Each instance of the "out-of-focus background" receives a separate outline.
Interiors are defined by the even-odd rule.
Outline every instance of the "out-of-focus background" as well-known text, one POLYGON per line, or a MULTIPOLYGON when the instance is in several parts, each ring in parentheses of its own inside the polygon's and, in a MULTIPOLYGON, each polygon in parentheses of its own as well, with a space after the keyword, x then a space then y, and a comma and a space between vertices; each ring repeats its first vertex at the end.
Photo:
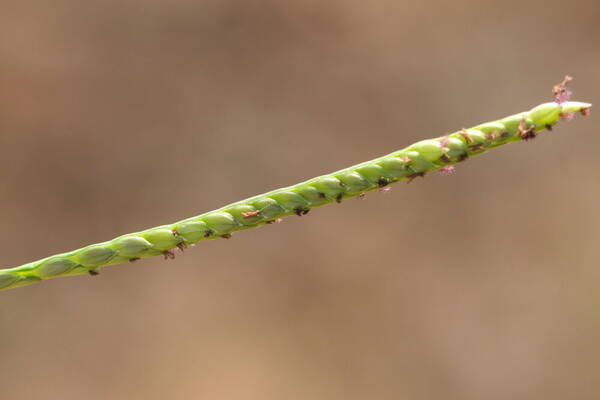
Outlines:
MULTIPOLYGON (((431 175, 406 186, 315 210, 306 217, 204 243, 168 262, 159 258, 103 269, 101 275, 60 279, 0 293, 0 398, 12 399, 597 399, 600 395, 600 215, 598 206, 600 161, 597 115, 563 124, 533 142, 510 145, 460 165, 452 176, 431 175)), ((600 2, 590 1, 381 1, 80 1, 3 1, 0 14, 0 99, 1 265, 8 267, 207 211, 234 201, 383 155, 416 141, 525 110, 551 98, 550 90, 566 73, 574 75, 574 99, 593 102, 600 91, 600 2)))

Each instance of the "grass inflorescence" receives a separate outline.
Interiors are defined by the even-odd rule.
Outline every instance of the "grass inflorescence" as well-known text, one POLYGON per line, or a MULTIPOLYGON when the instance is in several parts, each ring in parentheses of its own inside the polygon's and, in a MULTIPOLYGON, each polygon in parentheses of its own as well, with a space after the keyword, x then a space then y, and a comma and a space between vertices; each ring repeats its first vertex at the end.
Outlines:
POLYGON ((431 172, 452 173, 457 164, 491 149, 508 143, 534 140, 542 131, 549 130, 561 120, 571 120, 576 113, 588 116, 591 104, 569 100, 571 94, 566 85, 573 79, 567 76, 563 81, 553 87, 554 100, 535 107, 529 111, 516 114, 494 121, 481 124, 469 129, 463 129, 437 138, 424 140, 388 155, 288 187, 279 189, 231 204, 215 210, 171 224, 121 236, 111 240, 0 271, 0 289, 13 288, 57 277, 85 274, 98 275, 101 267, 135 261, 148 257, 161 256, 166 260, 174 259, 177 251, 183 251, 201 241, 220 238, 229 239, 236 232, 278 222, 283 218, 291 215, 304 216, 313 208, 332 203, 340 203, 346 198, 363 197, 365 193, 374 190, 387 191, 391 184, 401 181, 411 182, 431 172))

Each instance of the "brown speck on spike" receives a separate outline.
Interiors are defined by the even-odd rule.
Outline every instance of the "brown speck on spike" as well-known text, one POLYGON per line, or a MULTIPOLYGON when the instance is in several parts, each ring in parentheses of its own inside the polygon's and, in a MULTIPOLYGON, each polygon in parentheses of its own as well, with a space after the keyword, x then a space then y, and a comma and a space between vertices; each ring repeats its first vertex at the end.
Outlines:
POLYGON ((99 272, 96 270, 89 270, 88 272, 90 276, 95 276, 99 275, 99 272))
POLYGON ((277 219, 268 221, 265 222, 268 224, 278 223, 282 222, 282 219, 280 218, 277 219))
POLYGON ((546 124, 545 127, 548 131, 552 131, 553 130, 553 126, 550 124, 546 124))
POLYGON ((476 144, 469 146, 470 150, 475 151, 479 151, 484 149, 484 148, 483 144, 476 144))
POLYGON ((390 182, 388 178, 383 177, 378 179, 377 183, 379 187, 383 187, 387 186, 390 182))
POLYGON ((534 126, 527 127, 526 121, 523 119, 520 123, 517 129, 517 133, 523 140, 528 141, 533 139, 537 136, 535 132, 534 131, 534 126))
POLYGON ((213 235, 214 233, 214 231, 210 229, 209 229, 204 233, 204 237, 207 238, 213 235))
POLYGON ((424 172, 418 172, 407 176, 407 184, 412 182, 412 181, 418 177, 420 177, 424 178, 426 173, 424 172))
POLYGON ((167 260, 171 259, 171 260, 175 259, 175 253, 173 249, 171 249, 163 252, 164 259, 167 260))
POLYGON ((563 81, 558 84, 554 85, 552 92, 557 103, 563 103, 569 100, 571 93, 566 87, 573 79, 570 75, 566 75, 563 80, 563 81))
POLYGON ((257 211, 245 212, 240 213, 242 214, 244 218, 249 218, 257 216, 261 215, 260 214, 260 210, 255 210, 257 211))
POLYGON ((130 258, 129 261, 130 262, 132 263, 137 261, 141 259, 142 258, 136 257, 132 257, 134 258, 130 258))
POLYGON ((356 198, 359 199, 364 199, 366 195, 365 193, 361 193, 359 194, 358 194, 356 198))
POLYGON ((533 132, 533 129, 522 136, 522 139, 525 141, 529 141, 535 139, 537 136, 537 134, 533 132))
POLYGON ((173 229, 172 232, 172 233, 175 237, 179 239, 179 243, 176 245, 179 250, 183 252, 186 247, 187 249, 187 244, 186 244, 184 239, 182 238, 177 230, 173 229))
POLYGON ((294 211, 297 216, 302 216, 308 214, 308 212, 311 210, 308 208, 297 207, 294 211))
POLYGON ((503 133, 504 132, 493 131, 495 132, 490 132, 486 134, 486 139, 490 140, 494 140, 500 137, 503 133))
POLYGON ((473 140, 468 132, 464 127, 459 133, 460 136, 464 138, 467 143, 472 143, 473 141, 473 140))
POLYGON ((585 117, 589 116, 590 114, 590 108, 588 107, 589 108, 585 108, 581 109, 580 114, 585 117))
POLYGON ((318 195, 319 198, 323 199, 327 198, 326 197, 325 193, 321 192, 319 192, 318 195))
POLYGON ((230 239, 232 236, 232 234, 228 233, 221 235, 221 238, 228 239, 230 239))
POLYGON ((177 248, 182 252, 188 247, 186 243, 185 242, 181 242, 177 244, 177 248))
POLYGON ((342 202, 343 197, 342 194, 338 194, 336 197, 336 201, 338 204, 342 202))
POLYGON ((467 160, 469 157, 468 152, 466 152, 462 153, 459 157, 459 162, 461 162, 467 160))
POLYGON ((444 154, 440 157, 440 161, 444 163, 446 163, 451 162, 451 158, 446 154, 444 154))

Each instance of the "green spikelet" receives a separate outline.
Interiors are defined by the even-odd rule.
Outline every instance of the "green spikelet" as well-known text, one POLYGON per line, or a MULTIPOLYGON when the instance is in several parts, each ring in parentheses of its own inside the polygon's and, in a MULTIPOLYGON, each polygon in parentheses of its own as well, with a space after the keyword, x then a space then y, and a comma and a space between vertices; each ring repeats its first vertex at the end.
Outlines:
POLYGON ((402 180, 410 181, 429 172, 438 170, 447 171, 455 164, 495 147, 514 142, 533 139, 541 130, 550 129, 562 118, 570 118, 573 113, 588 114, 591 104, 566 101, 558 98, 565 93, 564 85, 555 88, 556 101, 540 105, 527 112, 520 113, 495 121, 482 124, 470 129, 464 129, 445 136, 421 141, 394 153, 292 186, 268 192, 180 222, 122 236, 107 242, 92 245, 66 253, 57 255, 10 269, 0 270, 0 289, 13 288, 55 277, 83 274, 96 274, 100 267, 161 255, 167 258, 174 258, 174 249, 181 249, 201 241, 222 237, 228 238, 235 232, 268 224, 290 215, 305 215, 310 209, 360 195, 402 180))

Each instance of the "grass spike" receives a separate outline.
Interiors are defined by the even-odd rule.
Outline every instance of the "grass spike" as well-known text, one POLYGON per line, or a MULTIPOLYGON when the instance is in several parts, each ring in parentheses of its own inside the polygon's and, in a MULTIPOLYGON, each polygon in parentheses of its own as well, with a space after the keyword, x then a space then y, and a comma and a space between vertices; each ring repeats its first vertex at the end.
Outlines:
POLYGON ((568 100, 571 94, 565 87, 573 79, 567 76, 562 82, 553 88, 554 101, 536 106, 531 110, 432 139, 423 140, 391 154, 294 185, 249 198, 206 213, 171 224, 121 236, 109 241, 92 245, 76 250, 56 255, 9 269, 0 269, 0 289, 14 288, 52 278, 84 274, 97 275, 101 267, 135 261, 147 257, 162 256, 167 260, 175 258, 175 249, 184 249, 201 241, 219 238, 230 238, 233 232, 249 229, 279 221, 284 217, 292 215, 304 216, 313 208, 336 202, 341 203, 344 198, 363 197, 365 192, 375 190, 388 191, 390 184, 404 180, 409 182, 431 171, 452 172, 455 164, 499 146, 513 142, 533 140, 542 131, 549 130, 562 119, 571 119, 574 114, 588 115, 592 104, 568 100))

